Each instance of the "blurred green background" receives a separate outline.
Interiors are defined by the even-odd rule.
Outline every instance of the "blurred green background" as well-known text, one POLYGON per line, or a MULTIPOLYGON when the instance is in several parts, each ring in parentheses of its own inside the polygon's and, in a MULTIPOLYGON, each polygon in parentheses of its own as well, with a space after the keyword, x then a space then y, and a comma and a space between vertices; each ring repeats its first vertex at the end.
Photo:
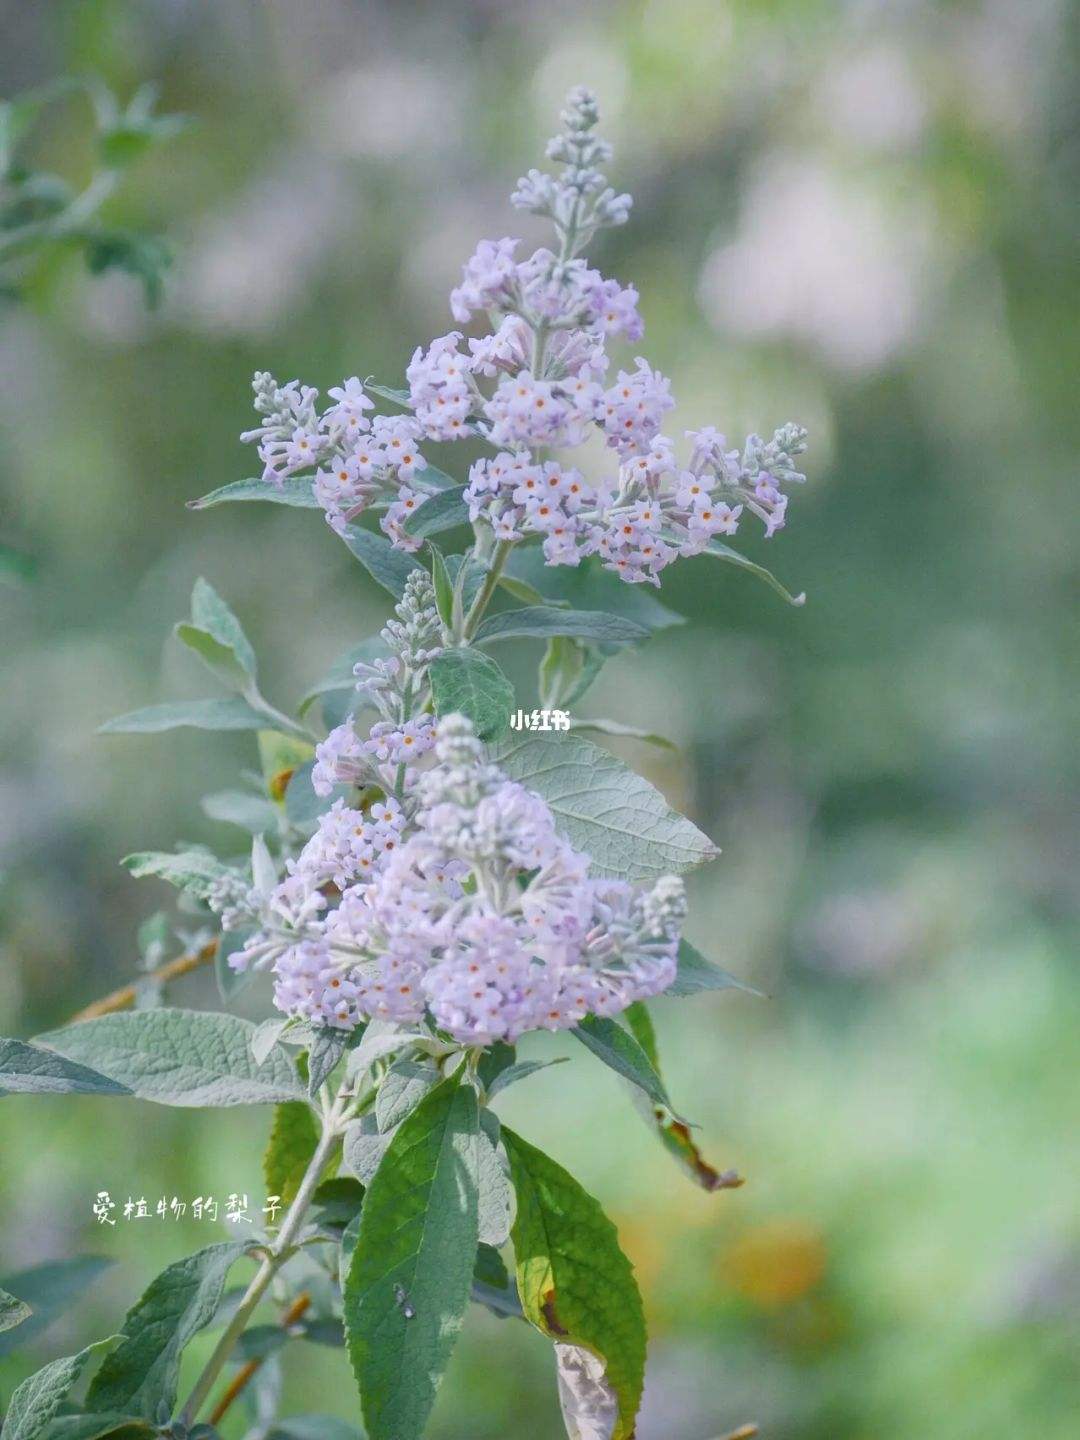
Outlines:
MULTIPOLYGON (((37 557, 36 580, 0 590, 0 1032, 25 1036, 53 1026, 136 969, 135 927, 170 896, 118 869, 119 856, 184 838, 238 848, 240 833, 204 817, 198 799, 255 762, 248 736, 95 737, 98 723, 137 704, 210 692, 166 636, 204 573, 243 617, 277 703, 291 705, 331 659, 382 621, 385 600, 315 514, 252 506, 189 514, 182 502, 248 472, 249 377, 257 367, 326 387, 355 372, 395 385, 416 343, 451 327, 445 295, 477 238, 520 232, 505 197, 538 154, 569 84, 595 86, 617 151, 611 178, 636 196, 632 223, 593 249, 594 263, 641 289, 648 357, 674 380, 678 429, 713 422, 734 438, 794 417, 811 427, 810 479, 779 538, 744 546, 810 600, 794 611, 750 578, 698 558, 665 575, 664 595, 691 623, 612 663, 580 709, 667 732, 681 751, 621 750, 723 847, 721 862, 693 882, 690 938, 772 998, 724 995, 654 1007, 669 1081, 713 1162, 749 1177, 742 1190, 706 1196, 673 1167, 610 1076, 568 1041, 532 1040, 529 1052, 573 1056, 505 1098, 505 1117, 571 1168, 618 1221, 644 1291, 653 1340, 639 1440, 708 1440, 752 1420, 770 1440, 894 1440, 1075 1435, 1080 1245, 1076 1176, 1077 535, 1075 421, 1080 275, 1075 248, 1077 8, 1060 0, 653 0, 631 3, 99 0, 0 6, 0 91, 92 71, 126 96, 148 78, 197 124, 136 167, 108 212, 117 222, 166 232, 177 254, 162 309, 150 314, 130 278, 89 279, 75 259, 47 259, 0 317, 0 538, 37 557)), ((96 1099, 7 1100, 0 1111, 0 1274, 88 1251, 117 1261, 67 1318, 0 1367, 0 1395, 36 1365, 107 1333, 158 1268, 225 1230, 206 1221, 93 1223, 92 1197, 262 1193, 259 1160, 269 1116, 256 1110, 189 1113, 96 1099)), ((549 1347, 537 1334, 473 1313, 432 1421, 432 1440, 545 1440, 560 1434, 549 1347)), ((285 1359, 287 1407, 356 1413, 342 1354, 305 1344, 285 1359)), ((48 115, 31 153, 75 179, 89 169, 86 114, 75 100, 48 115)), ((206 972, 174 987, 177 1004, 220 1004, 206 972)), ((248 1014, 266 1014, 265 989, 244 996, 248 1014)))

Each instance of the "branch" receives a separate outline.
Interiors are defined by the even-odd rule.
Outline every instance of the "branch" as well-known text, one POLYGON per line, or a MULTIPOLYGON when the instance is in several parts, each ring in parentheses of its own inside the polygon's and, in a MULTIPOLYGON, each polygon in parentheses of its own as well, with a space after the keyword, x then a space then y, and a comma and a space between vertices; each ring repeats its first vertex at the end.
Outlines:
MULTIPOLYGON (((255 1357, 243 1365, 225 1390, 210 1415, 210 1424, 217 1425, 230 1407, 262 1365, 266 1357, 255 1357)), ((311 1304, 311 1296, 305 1291, 301 1291, 295 1298, 281 1318, 281 1328, 286 1332, 302 1318, 311 1304)))
POLYGON ((330 1160, 340 1142, 345 1118, 352 1098, 343 1087, 326 1117, 323 1132, 294 1199, 283 1220, 274 1242, 266 1252, 239 1305, 198 1378, 180 1414, 181 1422, 188 1427, 192 1425, 253 1314, 278 1271, 294 1252, 294 1242, 303 1224, 308 1208, 330 1160))
MULTIPOLYGON (((166 983, 212 963, 217 953, 219 941, 214 939, 197 951, 176 958, 152 971, 147 972, 145 979, 166 983)), ((117 1011, 134 1008, 138 985, 132 983, 117 989, 87 1006, 74 1015, 68 1023, 75 1023, 117 1011)))

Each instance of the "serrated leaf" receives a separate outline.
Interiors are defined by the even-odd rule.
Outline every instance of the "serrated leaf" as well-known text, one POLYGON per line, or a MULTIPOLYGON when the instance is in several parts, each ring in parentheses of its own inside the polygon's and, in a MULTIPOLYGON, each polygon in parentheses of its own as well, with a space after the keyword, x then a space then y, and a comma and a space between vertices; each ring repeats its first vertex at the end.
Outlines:
POLYGON ((113 1345, 118 1337, 110 1337, 87 1347, 75 1355, 53 1361, 22 1382, 13 1392, 3 1425, 4 1440, 41 1440, 66 1401, 70 1391, 79 1379, 91 1357, 113 1345))
POLYGON ((350 1357, 360 1392, 364 1420, 370 1440, 420 1440, 467 1307, 478 1240, 478 1112, 475 1092, 454 1077, 441 1082, 397 1128, 384 1163, 368 1188, 344 1294, 345 1323, 350 1357))
POLYGON ((373 580, 385 589, 396 599, 400 599, 409 575, 413 570, 424 568, 411 555, 394 547, 387 538, 355 525, 348 525, 342 537, 350 551, 361 563, 373 580))
POLYGON ((230 648, 222 644, 206 631, 182 621, 173 628, 176 638, 200 658, 211 672, 224 683, 242 692, 247 688, 250 678, 230 648))
POLYGON ((581 1347, 598 1357, 604 1368, 604 1378, 617 1398, 617 1414, 610 1440, 631 1440, 643 1386, 646 1338, 641 1302, 630 1264, 619 1247, 615 1229, 596 1202, 562 1167, 504 1126, 503 1133, 517 1200, 517 1212, 512 1232, 519 1296, 527 1319, 552 1340, 581 1347))
POLYGON ((303 1098, 303 1091, 291 1060, 282 1047, 275 1047, 261 1065, 250 1052, 255 1025, 234 1015, 169 1008, 109 1014, 37 1037, 38 1042, 128 1087, 136 1097, 178 1107, 221 1106, 267 1103, 303 1098))
POLYGON ((680 942, 677 954, 677 971, 675 981, 662 993, 666 996, 684 997, 698 994, 702 992, 732 988, 762 998, 766 998, 763 993, 719 967, 705 957, 684 938, 680 942))
POLYGON ((288 1207, 294 1198, 309 1164, 314 1156, 318 1141, 318 1132, 312 1112, 306 1102, 290 1101, 275 1107, 273 1124, 263 1159, 263 1171, 267 1194, 279 1196, 283 1206, 288 1207))
POLYGON ((634 1037, 612 1018, 589 1014, 573 1031, 574 1035, 594 1054, 617 1073, 644 1092, 653 1103, 671 1114, 675 1113, 663 1083, 645 1051, 634 1037))
POLYGON ((193 728, 210 731, 257 730, 266 727, 267 715, 255 709, 241 696, 166 703, 148 706, 114 718, 99 726, 98 733, 159 733, 178 728, 193 728))
POLYGON ((209 1246, 169 1266, 157 1276, 125 1317, 120 1345, 105 1360, 90 1386, 85 1407, 91 1412, 120 1411, 153 1421, 160 1401, 171 1410, 176 1400, 181 1354, 191 1338, 212 1321, 220 1303, 229 1269, 247 1248, 247 1242, 226 1242, 209 1246))
POLYGON ((436 716, 460 712, 473 722, 477 737, 488 742, 507 731, 514 699, 513 687, 497 664, 482 652, 469 648, 446 650, 432 662, 429 671, 436 716))
POLYGON ((31 1309, 24 1301, 0 1288, 0 1333, 13 1329, 28 1320, 32 1313, 31 1309))
MULTIPOLYGON (((406 533, 420 539, 469 523, 469 511, 464 499, 468 486, 454 485, 449 488, 440 490, 423 501, 409 516, 404 525, 406 533)), ((421 473, 426 479, 426 471, 421 473)))
POLYGON ((201 510, 225 503, 261 501, 297 508, 318 509, 319 505, 313 493, 312 477, 289 477, 284 480, 279 488, 270 482, 255 478, 232 482, 201 497, 187 502, 187 509, 201 510))
POLYGON ((131 1093, 128 1088, 84 1065, 73 1062, 49 1050, 14 1039, 0 1039, 0 1094, 23 1093, 73 1093, 122 1095, 131 1093))
POLYGON ((800 607, 807 601, 805 592, 795 595, 788 591, 776 577, 766 568, 754 562, 722 542, 712 539, 703 553, 739 567, 754 575, 768 585, 788 603, 793 606, 800 607))
POLYGON ((576 567, 547 566, 541 548, 529 546, 516 546, 506 566, 509 575, 528 584, 549 601, 555 599, 566 601, 575 609, 604 611, 622 616, 655 631, 686 623, 686 618, 654 598, 648 587, 628 584, 602 566, 597 557, 591 557, 576 567))
POLYGON ((29 1306, 32 1314, 16 1331, 0 1333, 0 1358, 29 1343, 62 1316, 68 1313, 83 1293, 95 1286, 103 1273, 115 1263, 111 1258, 96 1256, 81 1256, 68 1260, 49 1262, 1 1277, 5 1289, 29 1306))
POLYGON ((235 872, 209 853, 199 849, 180 852, 140 852, 124 857, 121 863, 136 878, 154 877, 162 879, 182 890, 189 892, 204 900, 217 882, 235 872))
POLYGON ((639 643, 649 638, 651 631, 637 622, 620 616, 598 611, 584 611, 535 605, 506 611, 486 617, 474 635, 477 643, 520 638, 561 636, 620 645, 639 643))
POLYGON ((412 1112, 425 1096, 443 1077, 434 1065, 403 1059, 395 1062, 383 1078, 376 1096, 375 1113, 379 1128, 384 1133, 393 1129, 412 1112))
POLYGON ((554 735, 525 734, 510 736, 494 749, 492 759, 513 779, 541 795, 553 811, 557 827, 572 846, 593 856, 593 873, 636 881, 655 880, 667 874, 687 871, 718 856, 717 848, 693 823, 672 809, 658 790, 608 752, 573 733, 554 735))

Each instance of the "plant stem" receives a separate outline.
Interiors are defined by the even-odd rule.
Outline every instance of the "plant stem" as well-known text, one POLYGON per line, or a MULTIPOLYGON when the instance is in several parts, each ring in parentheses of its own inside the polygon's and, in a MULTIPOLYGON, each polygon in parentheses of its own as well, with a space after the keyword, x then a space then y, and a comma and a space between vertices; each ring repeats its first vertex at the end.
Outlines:
MULTIPOLYGON (((219 941, 214 939, 197 951, 180 956, 149 972, 142 978, 163 983, 176 979, 213 962, 218 949, 219 941)), ((103 1015, 132 1008, 136 1002, 137 984, 128 984, 113 991, 90 1004, 72 1016, 68 1023, 76 1023, 103 1015)))
POLYGON ((268 1249, 235 1314, 223 1332, 184 1406, 179 1418, 187 1427, 192 1425, 251 1317, 276 1274, 292 1253, 292 1247, 323 1173, 340 1139, 339 1121, 343 1114, 349 1097, 339 1095, 324 1127, 320 1140, 295 1197, 284 1218, 275 1240, 268 1249))
POLYGON ((513 541, 500 541, 496 547, 485 579, 465 619, 461 637, 464 642, 471 639, 484 614, 498 584, 513 545, 513 541))
MULTIPOLYGON (((265 1357, 255 1357, 240 1368, 213 1409, 210 1415, 210 1424, 217 1425, 225 1415, 235 1399, 239 1396, 264 1362, 265 1357)), ((311 1305, 311 1296, 304 1290, 292 1302, 281 1318, 281 1328, 287 1331, 302 1318, 311 1305)))

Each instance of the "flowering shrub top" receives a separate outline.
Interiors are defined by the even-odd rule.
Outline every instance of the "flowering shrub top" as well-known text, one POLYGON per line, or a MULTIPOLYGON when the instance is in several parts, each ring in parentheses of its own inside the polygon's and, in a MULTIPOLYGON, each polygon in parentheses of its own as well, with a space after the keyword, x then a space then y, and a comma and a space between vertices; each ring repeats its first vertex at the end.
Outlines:
POLYGON ((501 543, 540 535, 547 564, 574 565, 593 553, 625 581, 657 584, 660 571, 678 557, 699 554, 717 534, 735 535, 745 507, 763 520, 767 537, 785 525, 788 485, 804 481, 794 462, 805 447, 805 430, 788 423, 768 441, 750 435, 740 455, 713 426, 688 434, 692 449, 685 465, 660 426, 675 404, 668 380, 640 357, 611 381, 608 340, 640 341, 644 332, 635 291, 589 267, 579 252, 600 229, 627 221, 632 200, 608 187, 599 167, 610 158, 610 146, 593 134, 599 114, 589 91, 573 91, 547 154, 563 167, 557 178, 533 169, 519 181, 511 202, 552 222, 558 249, 541 248, 524 261, 515 259, 520 240, 481 241, 450 298, 451 313, 463 325, 482 313, 491 332, 468 341, 456 330, 417 349, 407 370, 409 416, 368 415, 375 405, 356 376, 329 391, 330 405, 319 413, 316 390, 293 381, 282 387, 266 372, 255 376, 256 407, 263 421, 243 437, 258 444, 265 481, 280 487, 287 477, 313 473, 313 491, 330 524, 340 532, 370 506, 386 507, 380 525, 397 547, 416 551, 422 542, 407 522, 440 487, 420 449, 424 442, 483 438, 499 453, 472 465, 464 496, 472 522, 484 521, 501 543), (599 435, 613 454, 604 477, 593 485, 569 462, 545 457, 546 452, 578 449, 599 435))
MULTIPOLYGON (((602 1210, 562 1168, 500 1123, 492 1103, 544 1062, 517 1059, 516 1042, 539 1030, 569 1034, 634 1088, 658 1137, 695 1182, 712 1191, 742 1183, 704 1160, 666 1091, 646 1000, 739 985, 681 936, 686 904, 681 874, 716 856, 715 847, 642 777, 582 736, 584 730, 658 740, 619 721, 570 715, 608 658, 682 618, 626 581, 656 585, 666 564, 703 552, 780 584, 722 541, 752 511, 771 535, 782 526, 804 432, 791 424, 734 452, 712 428, 693 433, 684 463, 660 427, 673 404, 667 381, 643 359, 609 377, 608 343, 642 338, 636 292, 590 269, 578 252, 600 229, 626 221, 631 201, 606 185, 593 96, 574 91, 549 152, 561 173, 528 172, 513 203, 553 221, 556 245, 519 260, 517 240, 483 241, 450 299, 460 325, 484 314, 489 331, 467 341, 456 331, 416 350, 403 392, 348 378, 319 410, 315 390, 257 375, 261 475, 205 496, 195 508, 254 498, 322 511, 353 554, 395 602, 382 633, 351 648, 290 716, 263 695, 255 653, 238 619, 205 580, 195 584, 190 618, 174 632, 230 691, 229 696, 147 707, 109 723, 107 731, 159 732, 183 725, 257 732, 262 777, 255 788, 205 797, 206 813, 251 833, 250 861, 200 848, 128 856, 131 873, 169 880, 197 934, 157 916, 144 934, 153 957, 150 980, 115 994, 64 1029, 31 1042, 0 1041, 0 1089, 130 1094, 172 1105, 275 1104, 265 1177, 284 1215, 245 1241, 211 1246, 168 1267, 131 1311, 82 1403, 92 1430, 207 1440, 244 1386, 257 1383, 263 1350, 230 1378, 201 1421, 250 1321, 276 1297, 282 1339, 327 1325, 346 1342, 370 1440, 420 1440, 469 1301, 529 1322, 553 1342, 568 1435, 630 1440, 643 1385, 646 1331, 632 1271, 602 1210), (262 1023, 164 1005, 164 984, 212 959, 224 1003, 269 970, 276 1016, 262 1023), (517 694, 490 651, 502 642, 544 641, 536 682, 540 705, 564 716, 557 732, 508 735, 517 694), (219 1309, 229 1268, 247 1254, 259 1265, 190 1392, 179 1402, 179 1353, 219 1309), (425 454, 432 444, 468 438, 489 448, 457 484, 425 454), (596 441, 607 461, 597 481, 561 454, 596 441), (373 395, 392 399, 405 413, 376 415, 373 395), (381 533, 359 522, 378 509, 381 533)), ((52 1421, 94 1348, 44 1369, 11 1399, 17 1440, 47 1436, 24 1417, 48 1394, 52 1421)))

